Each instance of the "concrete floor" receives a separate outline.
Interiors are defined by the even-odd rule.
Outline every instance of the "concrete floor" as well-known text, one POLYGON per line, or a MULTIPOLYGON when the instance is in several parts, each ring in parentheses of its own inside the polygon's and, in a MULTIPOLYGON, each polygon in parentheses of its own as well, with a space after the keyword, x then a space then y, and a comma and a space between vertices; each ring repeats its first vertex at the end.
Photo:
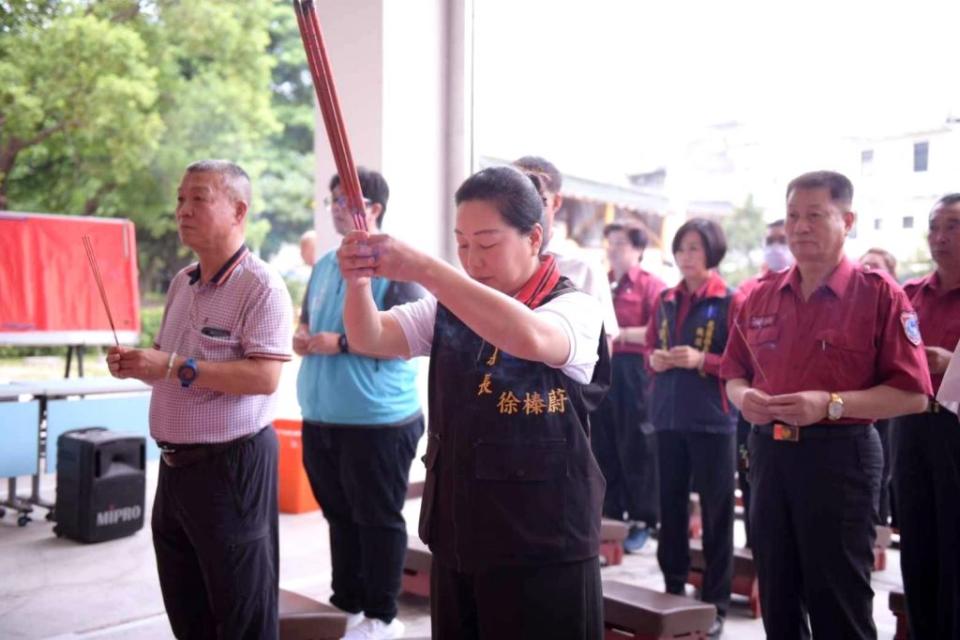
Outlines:
MULTIPOLYGON (((42 520, 45 510, 37 509, 34 521, 21 529, 9 514, 0 521, 0 637, 6 640, 33 639, 118 639, 165 640, 173 637, 167 624, 156 575, 149 526, 127 538, 88 546, 53 536, 52 524, 42 520)), ((327 527, 319 511, 304 514, 280 516, 281 554, 281 586, 323 600, 328 599, 330 570, 327 527)), ((638 554, 626 556, 623 565, 603 569, 603 579, 615 578, 656 589, 663 587, 656 561, 656 544, 653 540, 638 554)), ((898 552, 888 551, 888 570, 874 575, 875 615, 881 638, 893 638, 896 623, 887 608, 888 590, 901 584, 898 552)), ((751 618, 745 601, 735 600, 723 636, 732 639, 764 638, 761 622, 751 618)), ((410 636, 429 636, 429 609, 425 599, 403 596, 400 603, 400 616, 410 636)), ((420 501, 410 501, 406 510, 409 530, 415 530, 420 501)), ((148 465, 148 503, 152 502, 158 463, 148 465)), ((55 477, 46 476, 42 485, 44 497, 53 500, 55 477)), ((422 465, 415 464, 414 475, 422 475, 422 465)), ((742 541, 742 524, 738 522, 737 539, 742 541)))

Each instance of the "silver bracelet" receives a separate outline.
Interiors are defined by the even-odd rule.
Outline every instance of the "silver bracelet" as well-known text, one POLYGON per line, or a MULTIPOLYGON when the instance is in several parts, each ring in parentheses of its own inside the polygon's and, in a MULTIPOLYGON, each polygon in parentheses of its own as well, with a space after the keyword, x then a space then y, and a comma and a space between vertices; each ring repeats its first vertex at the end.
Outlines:
POLYGON ((171 353, 168 359, 165 377, 167 380, 170 376, 172 371, 172 367, 177 355, 176 352, 171 352, 171 353))

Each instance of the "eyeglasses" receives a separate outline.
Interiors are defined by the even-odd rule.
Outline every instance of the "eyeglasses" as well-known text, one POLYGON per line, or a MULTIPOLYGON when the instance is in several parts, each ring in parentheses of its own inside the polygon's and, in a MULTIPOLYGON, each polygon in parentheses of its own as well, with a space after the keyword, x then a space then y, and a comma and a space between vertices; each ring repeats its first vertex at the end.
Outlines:
MULTIPOLYGON (((346 196, 339 196, 335 198, 328 196, 323 199, 324 207, 329 211, 331 211, 335 208, 339 210, 343 210, 348 208, 348 202, 346 196)), ((364 207, 369 207, 374 203, 369 198, 363 198, 364 207)))

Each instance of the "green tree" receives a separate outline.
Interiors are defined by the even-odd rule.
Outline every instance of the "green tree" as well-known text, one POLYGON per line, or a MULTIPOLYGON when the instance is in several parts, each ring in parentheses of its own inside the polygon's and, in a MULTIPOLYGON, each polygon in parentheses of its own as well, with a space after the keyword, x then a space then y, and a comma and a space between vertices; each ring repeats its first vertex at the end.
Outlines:
POLYGON ((261 249, 265 255, 273 255, 282 243, 296 241, 299 235, 313 225, 314 165, 314 90, 295 16, 288 1, 280 0, 274 4, 271 13, 269 51, 276 61, 271 80, 273 110, 283 127, 270 137, 265 153, 267 164, 258 184, 265 200, 263 215, 270 223, 270 232, 261 249))
POLYGON ((737 286, 745 279, 759 272, 763 261, 758 257, 766 232, 766 226, 763 219, 763 210, 755 205, 752 195, 749 195, 742 206, 736 208, 731 216, 722 222, 726 236, 728 249, 726 257, 720 266, 720 270, 726 280, 733 286, 737 286))
POLYGON ((131 27, 88 14, 68 13, 47 21, 42 19, 45 12, 34 21, 3 22, 14 30, 0 38, 0 209, 7 209, 12 201, 21 208, 80 209, 89 214, 82 204, 102 192, 104 183, 121 183, 144 166, 143 159, 155 150, 163 125, 154 109, 158 96, 155 70, 149 65, 149 54, 140 36, 131 27), (82 183, 76 162, 85 159, 96 164, 96 179, 82 183))
POLYGON ((270 222, 258 213, 264 208, 257 181, 270 161, 263 149, 281 128, 272 103, 271 72, 276 59, 269 53, 271 21, 280 3, 269 0, 182 2, 175 0, 71 0, 40 2, 0 1, 0 208, 129 217, 137 225, 144 290, 159 287, 188 257, 177 241, 173 216, 174 194, 185 165, 207 156, 235 159, 249 171, 256 187, 248 238, 255 249, 268 236, 270 222))

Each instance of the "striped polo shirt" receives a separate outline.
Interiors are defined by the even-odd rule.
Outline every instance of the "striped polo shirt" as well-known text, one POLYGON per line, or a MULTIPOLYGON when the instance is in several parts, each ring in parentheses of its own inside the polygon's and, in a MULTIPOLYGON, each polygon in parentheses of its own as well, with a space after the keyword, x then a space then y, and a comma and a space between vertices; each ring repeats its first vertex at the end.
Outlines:
MULTIPOLYGON (((199 263, 181 270, 173 279, 168 292, 163 320, 154 345, 157 349, 196 359, 202 375, 204 362, 219 362, 253 358, 261 358, 287 361, 291 359, 292 331, 292 305, 286 286, 277 272, 242 246, 206 284, 201 281, 199 263)), ((194 386, 183 388, 174 373, 171 378, 154 382, 150 408, 150 428, 152 437, 158 441, 179 444, 225 442, 254 433, 275 419, 277 395, 242 395, 228 394, 194 386)))

